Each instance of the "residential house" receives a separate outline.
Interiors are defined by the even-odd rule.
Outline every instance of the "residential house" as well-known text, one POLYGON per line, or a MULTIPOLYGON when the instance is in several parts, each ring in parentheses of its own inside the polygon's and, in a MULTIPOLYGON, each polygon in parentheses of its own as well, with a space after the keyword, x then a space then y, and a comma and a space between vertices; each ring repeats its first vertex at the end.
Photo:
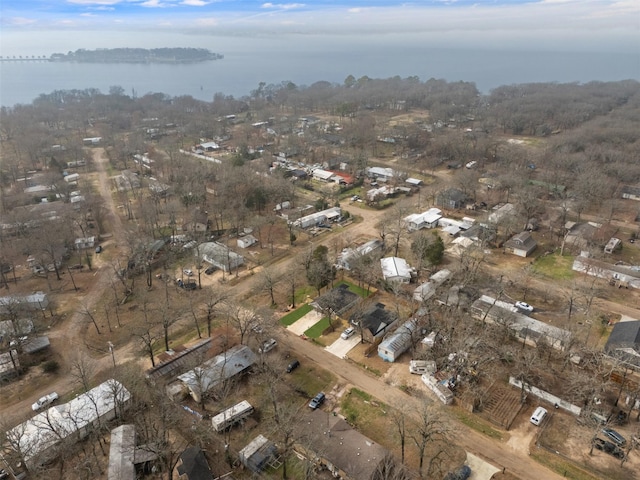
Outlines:
POLYGON ((313 170, 312 175, 314 179, 326 182, 333 182, 335 177, 334 173, 330 171, 318 168, 317 168, 313 170))
POLYGON ((567 222, 565 225, 566 234, 564 240, 564 247, 574 250, 585 250, 591 247, 596 248, 603 248, 610 240, 618 228, 609 224, 602 224, 594 222, 583 223, 567 222))
POLYGON ((153 448, 146 446, 136 447, 136 433, 134 424, 125 424, 111 430, 110 447, 108 466, 107 480, 137 480, 137 471, 143 471, 148 469, 148 465, 158 457, 153 448))
POLYGON ((352 264, 358 260, 358 259, 382 250, 384 243, 378 239, 373 239, 355 248, 345 248, 338 257, 336 263, 337 268, 341 268, 347 270, 351 270, 352 264))
POLYGON ((395 175, 394 170, 390 168, 376 167, 369 167, 364 170, 368 177, 384 182, 391 180, 395 175))
POLYGON ((341 284, 325 293, 317 298, 311 304, 315 309, 324 314, 331 314, 340 315, 347 311, 357 303, 361 299, 357 294, 350 291, 348 284, 341 284))
POLYGON ((341 207, 333 207, 328 209, 310 214, 293 221, 294 226, 305 229, 329 222, 337 221, 341 216, 341 207))
POLYGON ((238 268, 244 264, 244 257, 232 251, 226 245, 216 242, 206 242, 198 245, 194 250, 194 254, 206 262, 228 273, 238 268))
POLYGON ((381 478, 387 478, 381 472, 390 475, 395 467, 395 463, 389 451, 384 447, 355 430, 340 415, 332 415, 320 409, 316 409, 303 414, 297 424, 296 438, 295 451, 310 461, 327 469, 335 479, 350 480, 375 480, 381 478))
POLYGON ((38 414, 7 432, 11 447, 15 449, 17 454, 22 457, 28 467, 32 468, 42 464, 56 457, 63 442, 75 442, 87 436, 98 424, 104 424, 122 413, 128 406, 131 398, 130 393, 122 384, 112 378, 83 394, 77 396, 67 403, 56 405, 38 414))
POLYGON ((422 213, 409 215, 403 219, 407 229, 410 232, 419 230, 425 228, 429 229, 434 228, 438 225, 439 220, 442 218, 442 211, 437 208, 431 208, 422 213))
POLYGON ((89 145, 93 146, 98 145, 101 143, 102 139, 102 137, 86 137, 88 138, 83 138, 83 144, 85 145, 89 145))
POLYGON ((187 390, 192 397, 197 402, 201 402, 203 394, 207 392, 226 380, 234 377, 244 372, 252 366, 256 360, 256 356, 250 348, 244 345, 238 345, 233 347, 221 354, 203 363, 197 367, 177 377, 187 390))
POLYGON ((488 219, 489 224, 496 225, 505 221, 516 214, 516 210, 514 205, 510 203, 506 203, 504 204, 499 204, 493 207, 493 211, 489 214, 488 219))
POLYGON ((177 467, 177 471, 179 476, 179 480, 214 480, 213 476, 203 451, 198 447, 194 446, 190 446, 181 453, 180 456, 181 463, 177 467))
POLYGON ((393 312, 385 309, 385 304, 377 303, 360 312, 355 312, 349 317, 350 323, 360 328, 362 339, 364 342, 373 343, 379 338, 383 337, 393 326, 397 321, 397 315, 393 312))
POLYGON ((640 201, 640 186, 624 186, 622 189, 621 194, 622 198, 626 199, 630 199, 638 201, 640 201))
POLYGON ((210 224, 208 218, 208 213, 196 207, 192 213, 191 221, 183 226, 183 230, 192 232, 197 233, 202 233, 208 231, 210 224))
POLYGON ((419 333, 417 319, 412 318, 399 327, 392 333, 386 337, 384 339, 378 346, 378 355, 385 361, 390 362, 394 362, 406 351, 411 348, 415 340, 414 336, 419 333))
POLYGON ((606 354, 639 369, 640 367, 640 320, 634 320, 632 321, 622 321, 615 324, 604 348, 606 354))
POLYGON ((458 189, 454 188, 450 188, 446 190, 439 193, 436 197, 436 205, 448 209, 455 209, 462 208, 469 199, 468 195, 462 191, 458 189))
POLYGON ((488 226, 477 223, 469 227, 467 230, 460 233, 460 238, 465 238, 471 240, 475 244, 483 247, 486 243, 491 242, 495 239, 496 235, 495 229, 488 226))
POLYGON ((422 185, 423 183, 423 181, 422 180, 411 177, 409 177, 404 181, 412 187, 418 187, 422 185))
POLYGON ((167 378, 171 376, 175 376, 178 372, 184 372, 189 365, 193 365, 196 358, 202 358, 211 347, 212 338, 205 338, 197 342, 186 349, 174 352, 168 359, 156 364, 146 372, 146 377, 152 381, 162 378, 167 378))
POLYGON ((20 368, 20 363, 18 357, 18 353, 16 349, 11 349, 8 351, 0 354, 0 380, 12 377, 18 373, 20 368))
POLYGON ((387 185, 371 189, 366 192, 367 201, 372 202, 379 201, 388 197, 392 196, 396 194, 398 190, 396 187, 386 186, 387 185))
POLYGON ((123 170, 119 176, 115 177, 115 181, 118 191, 130 191, 138 189, 142 186, 138 175, 133 172, 129 170, 123 170))
POLYGON ((275 444, 262 435, 257 435, 248 445, 241 449, 238 456, 243 465, 252 471, 258 473, 265 469, 270 464, 276 461, 277 457, 277 448, 275 444))
POLYGON ((473 317, 480 321, 504 325, 513 331, 515 335, 525 343, 534 347, 543 342, 559 350, 565 350, 571 337, 571 332, 545 323, 523 314, 519 313, 517 308, 513 304, 495 299, 486 295, 482 296, 474 302, 470 310, 473 317))
POLYGON ((0 297, 0 313, 11 313, 12 310, 18 309, 22 311, 30 311, 45 310, 49 305, 49 300, 47 294, 42 292, 35 292, 35 293, 23 296, 10 296, 0 297))
POLYGON ((419 302, 425 302, 435 294, 437 288, 450 278, 451 274, 451 271, 447 269, 443 269, 433 274, 428 281, 420 285, 414 290, 413 299, 419 302))
POLYGON ((409 283, 415 274, 415 269, 409 266, 405 259, 397 257, 384 257, 380 261, 383 277, 385 281, 392 282, 409 283))
POLYGON ((615 265, 589 257, 589 253, 584 250, 581 254, 575 257, 572 267, 573 270, 613 282, 619 286, 627 286, 633 288, 640 289, 640 272, 632 268, 620 265, 615 265))
POLYGON ((90 236, 92 237, 80 238, 76 238, 74 242, 75 249, 77 250, 81 250, 93 248, 95 245, 95 236, 90 236))
POLYGON ((525 257, 529 256, 537 247, 537 243, 529 231, 525 231, 515 235, 507 241, 505 242, 504 246, 506 251, 518 256, 525 257))

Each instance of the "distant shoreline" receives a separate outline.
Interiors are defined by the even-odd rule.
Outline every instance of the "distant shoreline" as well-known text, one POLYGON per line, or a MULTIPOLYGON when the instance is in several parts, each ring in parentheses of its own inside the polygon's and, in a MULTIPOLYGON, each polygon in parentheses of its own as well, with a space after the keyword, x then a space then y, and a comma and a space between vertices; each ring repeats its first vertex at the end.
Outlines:
POLYGON ((224 59, 223 55, 201 48, 161 48, 153 49, 131 48, 116 48, 112 49, 103 49, 89 50, 79 49, 74 52, 70 52, 66 54, 60 53, 55 53, 50 56, 48 60, 52 62, 97 63, 154 63, 173 64, 194 63, 224 59))

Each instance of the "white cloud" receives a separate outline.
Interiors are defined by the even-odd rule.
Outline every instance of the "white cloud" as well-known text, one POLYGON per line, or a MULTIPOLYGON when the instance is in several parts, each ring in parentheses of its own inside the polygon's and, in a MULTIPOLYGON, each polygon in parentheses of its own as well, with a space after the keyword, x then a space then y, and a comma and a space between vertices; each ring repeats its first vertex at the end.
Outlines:
POLYGON ((262 4, 261 8, 267 9, 271 9, 290 10, 305 7, 305 4, 298 3, 280 4, 276 4, 268 2, 263 4, 262 4))
POLYGON ((121 3, 125 3, 126 0, 67 0, 68 3, 80 5, 116 5, 121 3))
POLYGON ((170 5, 166 3, 161 0, 148 0, 140 4, 141 6, 151 8, 163 8, 168 6, 170 5))
POLYGON ((23 17, 13 17, 8 19, 8 23, 11 25, 18 26, 22 26, 31 25, 37 23, 37 20, 35 19, 23 17))
POLYGON ((80 16, 85 17, 95 17, 97 16, 93 13, 81 13, 80 16))
POLYGON ((219 21, 217 18, 211 17, 207 17, 203 18, 199 18, 195 20, 195 24, 204 27, 215 26, 219 25, 219 21))
POLYGON ((210 2, 202 0, 183 0, 180 5, 193 6, 205 6, 209 4, 210 2))

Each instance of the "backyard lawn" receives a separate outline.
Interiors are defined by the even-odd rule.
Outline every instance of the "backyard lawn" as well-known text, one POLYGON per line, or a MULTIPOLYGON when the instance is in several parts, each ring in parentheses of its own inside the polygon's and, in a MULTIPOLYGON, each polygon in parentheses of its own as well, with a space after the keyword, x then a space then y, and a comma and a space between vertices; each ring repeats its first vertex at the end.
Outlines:
POLYGON ((285 326, 289 326, 291 325, 311 311, 313 308, 310 304, 306 304, 282 317, 281 317, 279 321, 281 325, 285 326))

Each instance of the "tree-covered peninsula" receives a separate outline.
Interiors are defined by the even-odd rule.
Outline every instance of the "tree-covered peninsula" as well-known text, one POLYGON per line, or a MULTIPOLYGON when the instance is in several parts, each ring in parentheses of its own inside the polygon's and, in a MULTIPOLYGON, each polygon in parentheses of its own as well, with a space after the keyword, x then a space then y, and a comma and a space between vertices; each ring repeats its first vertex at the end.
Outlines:
POLYGON ((132 48, 114 48, 110 49, 99 49, 93 50, 79 49, 74 52, 71 51, 66 54, 60 53, 53 53, 50 58, 52 61, 69 62, 96 63, 191 63, 222 59, 223 55, 201 48, 158 48, 154 49, 132 48))

